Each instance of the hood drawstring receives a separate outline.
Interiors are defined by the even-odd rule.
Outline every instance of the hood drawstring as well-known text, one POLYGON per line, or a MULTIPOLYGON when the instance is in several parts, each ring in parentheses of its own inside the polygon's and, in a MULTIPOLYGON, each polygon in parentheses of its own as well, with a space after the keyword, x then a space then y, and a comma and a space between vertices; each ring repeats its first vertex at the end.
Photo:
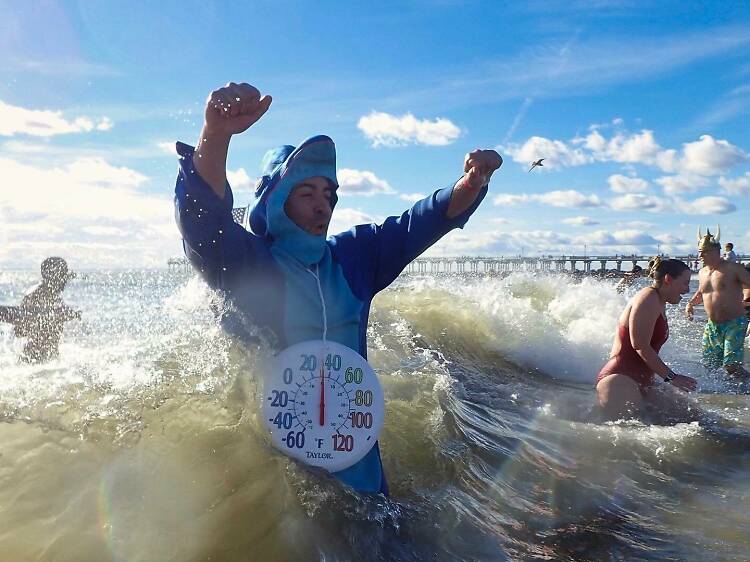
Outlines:
POLYGON ((319 266, 317 263, 315 267, 315 272, 308 268, 304 268, 315 278, 317 285, 318 291, 320 298, 322 307, 323 323, 323 345, 325 350, 327 335, 327 318, 326 305, 319 276, 319 266))

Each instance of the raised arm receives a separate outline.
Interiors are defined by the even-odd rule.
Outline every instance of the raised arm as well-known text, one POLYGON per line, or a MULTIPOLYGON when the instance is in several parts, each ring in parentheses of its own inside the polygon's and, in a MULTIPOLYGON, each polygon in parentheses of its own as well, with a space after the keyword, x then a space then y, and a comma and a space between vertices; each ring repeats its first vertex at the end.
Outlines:
POLYGON ((232 82, 212 92, 206 102, 205 121, 195 152, 195 169, 221 200, 225 197, 226 166, 229 144, 232 136, 243 132, 260 119, 270 106, 272 98, 267 95, 261 98, 259 90, 246 83, 238 84, 232 82))
POLYGON ((235 269, 246 261, 251 235, 232 219, 233 198, 226 179, 226 161, 229 143, 232 136, 245 131, 264 114, 271 102, 270 96, 260 97, 258 90, 247 84, 230 84, 215 91, 208 98, 205 111, 205 121, 197 150, 180 142, 177 146, 180 157, 180 169, 175 190, 175 204, 176 218, 183 240, 185 254, 209 285, 215 288, 224 288, 224 273, 235 269))
POLYGON ((462 228, 487 193, 487 184, 492 174, 503 162, 498 153, 491 151, 476 151, 466 156, 464 167, 465 173, 453 186, 439 190, 417 203, 401 215, 388 217, 382 224, 361 225, 334 237, 336 250, 349 255, 354 259, 346 261, 357 265, 358 273, 354 274, 363 284, 362 295, 372 295, 386 287, 396 278, 407 265, 453 228, 462 228))
POLYGON ((502 164, 502 158, 495 150, 481 150, 477 149, 466 155, 464 161, 464 175, 456 184, 453 189, 449 206, 446 212, 446 218, 454 219, 469 209, 477 199, 482 187, 488 185, 492 175, 502 164))

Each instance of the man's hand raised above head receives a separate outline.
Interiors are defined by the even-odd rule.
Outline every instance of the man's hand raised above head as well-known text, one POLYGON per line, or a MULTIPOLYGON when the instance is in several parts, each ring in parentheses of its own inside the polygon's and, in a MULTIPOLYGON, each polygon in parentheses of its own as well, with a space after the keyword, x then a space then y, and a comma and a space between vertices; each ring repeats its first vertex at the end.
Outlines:
POLYGON ((446 212, 446 217, 452 219, 467 210, 474 202, 480 193, 480 189, 489 182, 493 172, 501 166, 503 161, 500 155, 495 150, 481 150, 477 149, 466 155, 464 159, 464 176, 454 185, 449 206, 446 212))
POLYGON ((260 119, 268 109, 272 101, 271 96, 267 95, 261 96, 259 90, 250 84, 230 82, 226 85, 210 93, 206 103, 204 132, 210 136, 229 136, 243 132, 260 119))
POLYGON ((195 152, 194 164, 197 172, 208 184, 220 199, 225 197, 226 165, 229 144, 232 136, 243 132, 260 119, 270 106, 272 99, 269 95, 261 96, 258 89, 246 83, 230 83, 210 93, 206 103, 205 122, 195 152))
POLYGON ((465 155, 464 164, 464 182, 466 186, 472 189, 478 189, 489 183, 492 173, 502 165, 503 161, 501 156, 494 150, 481 150, 477 149, 465 155))

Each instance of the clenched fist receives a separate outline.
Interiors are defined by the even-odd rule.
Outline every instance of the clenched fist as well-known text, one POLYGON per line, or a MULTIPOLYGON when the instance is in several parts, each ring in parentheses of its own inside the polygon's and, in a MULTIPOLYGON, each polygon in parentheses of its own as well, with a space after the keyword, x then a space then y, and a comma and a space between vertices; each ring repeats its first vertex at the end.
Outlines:
POLYGON ((206 103, 205 114, 205 132, 210 135, 229 136, 243 132, 262 117, 269 107, 272 101, 271 96, 265 95, 261 97, 259 90, 247 83, 236 83, 230 82, 225 86, 214 91, 210 95, 206 103))
POLYGON ((489 183, 492 173, 502 165, 502 157, 494 150, 481 150, 477 149, 466 155, 464 161, 464 184, 471 189, 478 189, 489 183))

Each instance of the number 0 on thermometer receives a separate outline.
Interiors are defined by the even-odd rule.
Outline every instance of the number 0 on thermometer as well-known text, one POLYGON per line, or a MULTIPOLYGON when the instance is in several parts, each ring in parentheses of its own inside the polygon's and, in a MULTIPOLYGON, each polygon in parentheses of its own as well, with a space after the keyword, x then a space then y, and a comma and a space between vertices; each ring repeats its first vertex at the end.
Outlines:
POLYGON ((383 426, 384 406, 382 389, 375 373, 365 359, 351 349, 338 343, 317 340, 299 343, 284 350, 273 359, 270 372, 266 373, 263 397, 263 415, 274 445, 286 454, 305 463, 333 472, 345 469, 362 459, 374 445, 383 426))

